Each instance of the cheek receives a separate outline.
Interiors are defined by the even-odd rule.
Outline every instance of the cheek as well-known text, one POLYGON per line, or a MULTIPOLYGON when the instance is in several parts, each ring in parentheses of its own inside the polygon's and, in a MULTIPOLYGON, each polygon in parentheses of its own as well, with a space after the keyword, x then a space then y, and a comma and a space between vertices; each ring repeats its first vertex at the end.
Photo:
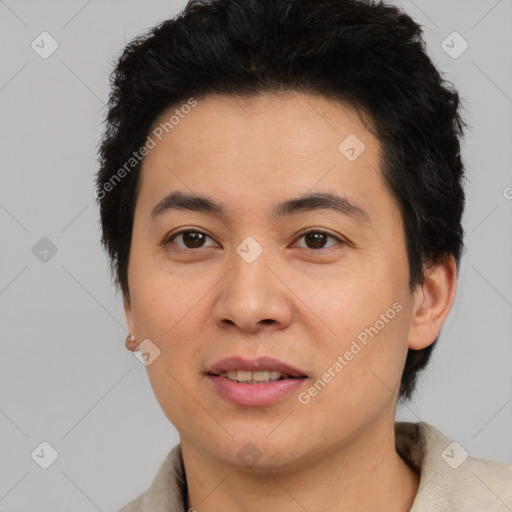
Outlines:
POLYGON ((193 388, 190 384, 184 377, 183 372, 179 373, 179 365, 175 365, 165 357, 161 357, 147 367, 148 375, 154 394, 162 410, 172 424, 181 432, 186 431, 190 429, 190 425, 201 424, 205 422, 204 413, 202 408, 198 406, 198 402, 193 397, 194 393, 193 388))
POLYGON ((155 342, 160 351, 159 357, 146 368, 153 391, 162 409, 170 421, 178 428, 185 422, 204 421, 200 409, 192 397, 196 395, 197 379, 200 370, 199 365, 201 350, 203 350, 201 334, 201 321, 198 321, 199 299, 205 293, 188 283, 185 294, 181 288, 176 289, 176 282, 182 280, 159 275, 155 280, 145 279, 139 282, 134 295, 134 318, 142 336, 155 342))
POLYGON ((351 390, 350 396, 341 399, 356 402, 362 396, 372 395, 376 389, 375 400, 386 390, 386 385, 393 389, 398 385, 407 350, 408 308, 404 293, 388 273, 374 268, 375 272, 356 275, 347 275, 337 280, 332 279, 314 287, 313 282, 304 282, 300 298, 319 316, 315 323, 303 321, 318 351, 319 363, 316 367, 319 377, 330 370, 336 374, 336 384, 329 386, 337 395, 336 402, 344 395, 347 389, 351 390), (319 330, 320 323, 328 328, 319 330), (328 332, 326 336, 318 333, 328 332))
MULTIPOLYGON (((316 315, 316 325, 322 323, 328 329, 330 342, 337 339, 341 341, 354 336, 379 320, 380 316, 392 307, 394 303, 402 300, 402 294, 391 276, 386 275, 385 271, 375 267, 370 271, 356 271, 342 269, 327 276, 302 276, 295 281, 301 285, 295 288, 296 294, 305 308, 316 315)), ((394 310, 389 313, 393 316, 394 310)))
POLYGON ((192 278, 188 276, 171 273, 154 262, 144 265, 141 260, 139 267, 134 264, 134 278, 131 282, 132 300, 132 313, 139 338, 150 338, 160 349, 160 357, 151 365, 147 367, 148 373, 159 389, 165 386, 175 388, 182 380, 187 378, 197 366, 203 340, 201 333, 208 315, 206 293, 213 285, 201 277, 192 278), (173 380, 166 370, 178 380, 173 380))
POLYGON ((183 320, 194 313, 194 305, 198 303, 204 291, 199 279, 187 278, 182 275, 172 273, 162 265, 157 262, 148 260, 147 262, 142 261, 138 264, 134 260, 133 269, 133 278, 130 283, 133 298, 132 303, 132 311, 137 327, 141 329, 143 336, 163 341, 167 340, 182 329, 183 320))

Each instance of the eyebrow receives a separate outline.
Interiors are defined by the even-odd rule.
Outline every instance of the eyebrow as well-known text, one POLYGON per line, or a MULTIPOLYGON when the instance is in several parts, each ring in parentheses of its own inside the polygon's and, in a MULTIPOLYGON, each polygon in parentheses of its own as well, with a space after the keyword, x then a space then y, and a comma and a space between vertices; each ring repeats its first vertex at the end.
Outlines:
MULTIPOLYGON (((371 224, 369 214, 361 206, 345 197, 332 192, 320 192, 308 194, 279 203, 273 208, 272 217, 277 218, 319 209, 328 209, 350 217, 362 223, 371 224)), ((152 209, 149 217, 153 220, 169 211, 191 211, 214 215, 224 219, 228 217, 226 208, 221 204, 208 197, 195 195, 174 191, 167 195, 152 209)))

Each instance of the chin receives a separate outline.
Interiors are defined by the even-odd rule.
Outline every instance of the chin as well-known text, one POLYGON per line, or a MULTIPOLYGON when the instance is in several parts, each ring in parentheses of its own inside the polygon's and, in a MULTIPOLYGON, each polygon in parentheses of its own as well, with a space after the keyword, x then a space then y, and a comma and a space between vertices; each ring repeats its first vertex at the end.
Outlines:
POLYGON ((218 455, 223 458, 228 464, 233 464, 234 459, 236 466, 245 466, 253 468, 273 468, 282 467, 293 464, 303 453, 305 449, 303 436, 298 435, 296 436, 289 432, 282 430, 286 435, 269 434, 276 425, 276 422, 272 428, 264 431, 251 427, 243 429, 237 433, 232 432, 235 439, 226 439, 218 455))

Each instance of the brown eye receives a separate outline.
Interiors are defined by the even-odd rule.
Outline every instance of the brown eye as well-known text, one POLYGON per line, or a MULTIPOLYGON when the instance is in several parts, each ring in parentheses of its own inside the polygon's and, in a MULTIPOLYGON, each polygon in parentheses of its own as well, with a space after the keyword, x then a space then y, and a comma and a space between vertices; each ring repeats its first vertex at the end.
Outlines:
POLYGON ((196 249, 204 247, 205 240, 211 238, 203 232, 190 230, 183 230, 171 236, 167 241, 167 243, 172 243, 181 249, 196 249), (181 240, 181 245, 178 243, 174 243, 175 240, 181 240))
POLYGON ((300 238, 304 238, 306 245, 307 246, 302 248, 313 249, 324 249, 330 247, 325 245, 329 239, 333 239, 337 242, 343 243, 343 241, 331 234, 324 231, 312 231, 314 230, 301 234, 300 238))

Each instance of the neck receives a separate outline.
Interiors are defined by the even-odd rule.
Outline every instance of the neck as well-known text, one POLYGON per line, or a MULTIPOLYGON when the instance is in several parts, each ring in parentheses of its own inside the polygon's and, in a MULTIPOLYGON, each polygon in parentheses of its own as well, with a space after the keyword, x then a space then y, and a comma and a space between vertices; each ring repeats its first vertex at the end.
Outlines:
POLYGON ((410 468, 397 453, 395 448, 394 423, 385 432, 377 433, 374 428, 359 435, 356 439, 339 447, 331 447, 324 453, 306 457, 294 462, 292 467, 262 467, 244 468, 227 464, 212 457, 185 440, 181 440, 183 459, 187 477, 188 491, 187 510, 215 512, 237 512, 241 510, 252 512, 278 509, 282 512, 295 512, 299 510, 321 510, 325 512, 372 511, 409 512, 419 485, 419 475, 410 468))

